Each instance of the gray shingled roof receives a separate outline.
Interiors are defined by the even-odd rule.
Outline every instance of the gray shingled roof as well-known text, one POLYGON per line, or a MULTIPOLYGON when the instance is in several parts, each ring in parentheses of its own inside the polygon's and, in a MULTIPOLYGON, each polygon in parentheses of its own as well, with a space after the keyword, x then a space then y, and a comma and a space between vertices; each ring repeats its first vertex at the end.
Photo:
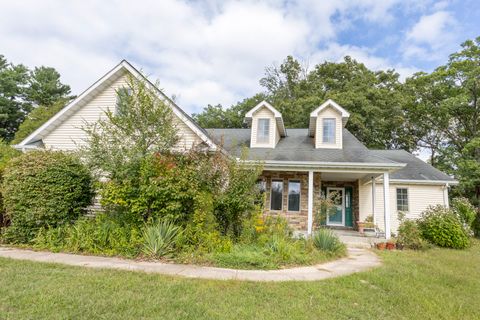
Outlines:
MULTIPOLYGON (((394 163, 396 162, 384 157, 371 154, 367 148, 347 130, 343 128, 343 149, 317 149, 314 147, 313 138, 308 136, 308 129, 287 129, 287 136, 281 139, 275 148, 253 148, 249 150, 249 158, 253 160, 297 161, 345 162, 374 163, 394 163)), ((239 155, 243 146, 250 146, 250 129, 207 129, 211 136, 217 143, 222 144, 225 149, 235 155, 239 155)))
POLYGON ((451 177, 418 158, 412 154, 404 150, 370 150, 370 153, 387 158, 393 161, 407 164, 407 166, 391 174, 391 179, 414 180, 429 180, 452 181, 456 181, 451 177))
MULTIPOLYGON (((443 173, 409 153, 403 150, 369 150, 355 137, 347 129, 343 129, 343 149, 318 149, 314 148, 313 138, 308 136, 308 129, 287 129, 287 137, 281 139, 274 149, 268 148, 255 148, 249 149, 248 159, 255 160, 294 161, 345 162, 368 163, 385 164, 406 163, 407 166, 391 174, 391 179, 426 180, 431 180, 454 181, 454 179, 443 173)), ((236 156, 240 155, 242 147, 250 145, 250 129, 206 129, 214 141, 236 156)))

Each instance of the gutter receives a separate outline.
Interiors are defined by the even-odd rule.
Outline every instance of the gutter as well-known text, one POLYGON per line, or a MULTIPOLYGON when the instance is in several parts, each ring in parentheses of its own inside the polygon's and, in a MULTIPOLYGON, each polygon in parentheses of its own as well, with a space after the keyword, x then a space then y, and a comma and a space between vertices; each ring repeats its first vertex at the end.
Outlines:
MULTIPOLYGON (((395 171, 402 168, 408 164, 402 163, 369 163, 347 162, 333 162, 311 161, 287 161, 267 160, 263 161, 247 160, 242 161, 248 163, 261 163, 265 165, 265 167, 292 168, 319 169, 355 169, 365 171, 371 170, 372 169, 386 171, 395 171)), ((238 159, 239 161, 243 160, 238 159)))
POLYGON ((398 179, 390 179, 390 183, 407 184, 428 185, 439 185, 446 186, 447 188, 452 185, 458 185, 460 181, 454 180, 418 180, 398 179))
POLYGON ((41 149, 40 147, 33 145, 23 145, 17 144, 12 146, 15 149, 24 152, 27 150, 32 150, 41 149))

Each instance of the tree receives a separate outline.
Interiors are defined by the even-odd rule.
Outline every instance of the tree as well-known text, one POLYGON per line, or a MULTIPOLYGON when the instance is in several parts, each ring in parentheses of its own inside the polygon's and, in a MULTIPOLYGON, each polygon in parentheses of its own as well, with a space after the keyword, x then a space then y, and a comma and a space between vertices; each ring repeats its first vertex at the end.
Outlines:
POLYGON ((251 108, 267 98, 265 94, 260 93, 236 103, 226 110, 220 105, 213 106, 209 104, 201 113, 192 115, 195 121, 203 128, 240 128, 245 127, 244 116, 251 108))
POLYGON ((118 102, 115 110, 107 110, 106 118, 90 125, 86 125, 84 129, 87 134, 87 144, 80 149, 81 152, 91 168, 111 179, 116 179, 120 180, 132 177, 138 177, 141 163, 146 156, 167 151, 174 147, 178 141, 176 119, 167 101, 159 96, 158 92, 145 81, 129 76, 127 80, 127 87, 117 91, 118 102))
POLYGON ((22 65, 14 65, 6 60, 3 55, 0 55, 0 138, 9 141, 13 138, 14 134, 18 127, 23 121, 26 115, 31 110, 31 105, 25 99, 25 89, 28 83, 28 69, 22 65))
POLYGON ((13 144, 18 144, 29 135, 32 133, 52 117, 64 107, 69 101, 65 99, 61 98, 48 107, 42 105, 35 108, 27 115, 25 121, 21 123, 18 129, 15 134, 14 139, 10 142, 13 144))
POLYGON ((457 165, 458 167, 457 171, 460 181, 459 189, 461 194, 466 195, 470 195, 470 199, 478 206, 480 202, 480 137, 476 137, 469 142, 462 151, 461 156, 458 161, 457 165))
POLYGON ((26 91, 26 99, 34 105, 48 107, 53 105, 58 100, 67 98, 70 93, 70 86, 61 83, 60 79, 60 75, 54 68, 42 66, 41 67, 37 67, 32 71, 30 71, 29 85, 26 91))
POLYGON ((311 71, 289 55, 279 67, 274 66, 266 69, 265 77, 260 80, 260 84, 265 88, 266 92, 245 100, 227 109, 209 106, 200 114, 195 116, 201 125, 207 124, 222 127, 242 127, 245 113, 262 100, 268 100, 281 112, 286 126, 290 128, 303 128, 308 125, 311 112, 328 98, 332 98, 349 111, 351 115, 347 128, 355 133, 357 137, 369 147, 374 148, 403 148, 412 152, 416 147, 417 138, 412 130, 404 106, 407 98, 399 80, 399 75, 392 70, 373 72, 360 63, 349 57, 345 57, 344 61, 339 63, 326 62, 316 65, 311 71))
POLYGON ((474 40, 469 40, 463 43, 460 51, 452 54, 447 64, 439 67, 430 74, 420 74, 411 79, 409 84, 413 83, 416 96, 414 103, 415 110, 416 124, 422 134, 421 141, 427 141, 432 152, 432 163, 441 169, 456 176, 461 183, 457 191, 466 197, 478 203, 479 190, 480 186, 478 179, 478 164, 480 160, 480 154, 478 140, 480 133, 480 36, 474 40))

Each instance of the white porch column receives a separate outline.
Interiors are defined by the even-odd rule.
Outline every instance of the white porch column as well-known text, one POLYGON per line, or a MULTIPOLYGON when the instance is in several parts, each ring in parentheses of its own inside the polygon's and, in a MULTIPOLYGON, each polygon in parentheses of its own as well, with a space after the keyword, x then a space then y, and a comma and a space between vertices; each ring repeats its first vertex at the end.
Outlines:
POLYGON ((391 235, 391 229, 390 225, 391 223, 390 218, 391 220, 390 207, 389 176, 389 172, 385 172, 383 175, 383 182, 384 204, 384 213, 385 235, 385 239, 390 239, 391 235))
POLYGON ((447 208, 449 208, 449 202, 448 191, 449 185, 448 183, 444 186, 443 190, 443 194, 444 206, 447 208))
POLYGON ((307 234, 310 235, 312 234, 313 224, 313 193, 314 189, 313 176, 313 172, 311 169, 308 173, 308 219, 307 230, 307 234))
POLYGON ((374 227, 376 224, 376 188, 375 177, 372 176, 372 209, 373 221, 374 227))

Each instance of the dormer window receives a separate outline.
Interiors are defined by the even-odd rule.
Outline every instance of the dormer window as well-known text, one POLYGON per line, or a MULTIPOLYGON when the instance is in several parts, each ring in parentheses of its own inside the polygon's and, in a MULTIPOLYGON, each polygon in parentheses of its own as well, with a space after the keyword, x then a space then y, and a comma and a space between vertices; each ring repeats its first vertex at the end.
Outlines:
POLYGON ((275 148, 280 139, 286 136, 286 131, 281 113, 266 101, 262 101, 245 114, 245 122, 251 127, 250 146, 252 148, 275 148))
POLYGON ((335 138, 336 123, 336 119, 334 118, 324 118, 323 121, 323 143, 334 144, 336 143, 335 138))
POLYGON ((315 148, 338 149, 343 149, 343 129, 347 122, 350 115, 347 111, 332 100, 330 99, 310 113, 309 136, 313 138, 315 148))
POLYGON ((269 143, 270 131, 270 119, 258 119, 257 138, 257 143, 269 143))

